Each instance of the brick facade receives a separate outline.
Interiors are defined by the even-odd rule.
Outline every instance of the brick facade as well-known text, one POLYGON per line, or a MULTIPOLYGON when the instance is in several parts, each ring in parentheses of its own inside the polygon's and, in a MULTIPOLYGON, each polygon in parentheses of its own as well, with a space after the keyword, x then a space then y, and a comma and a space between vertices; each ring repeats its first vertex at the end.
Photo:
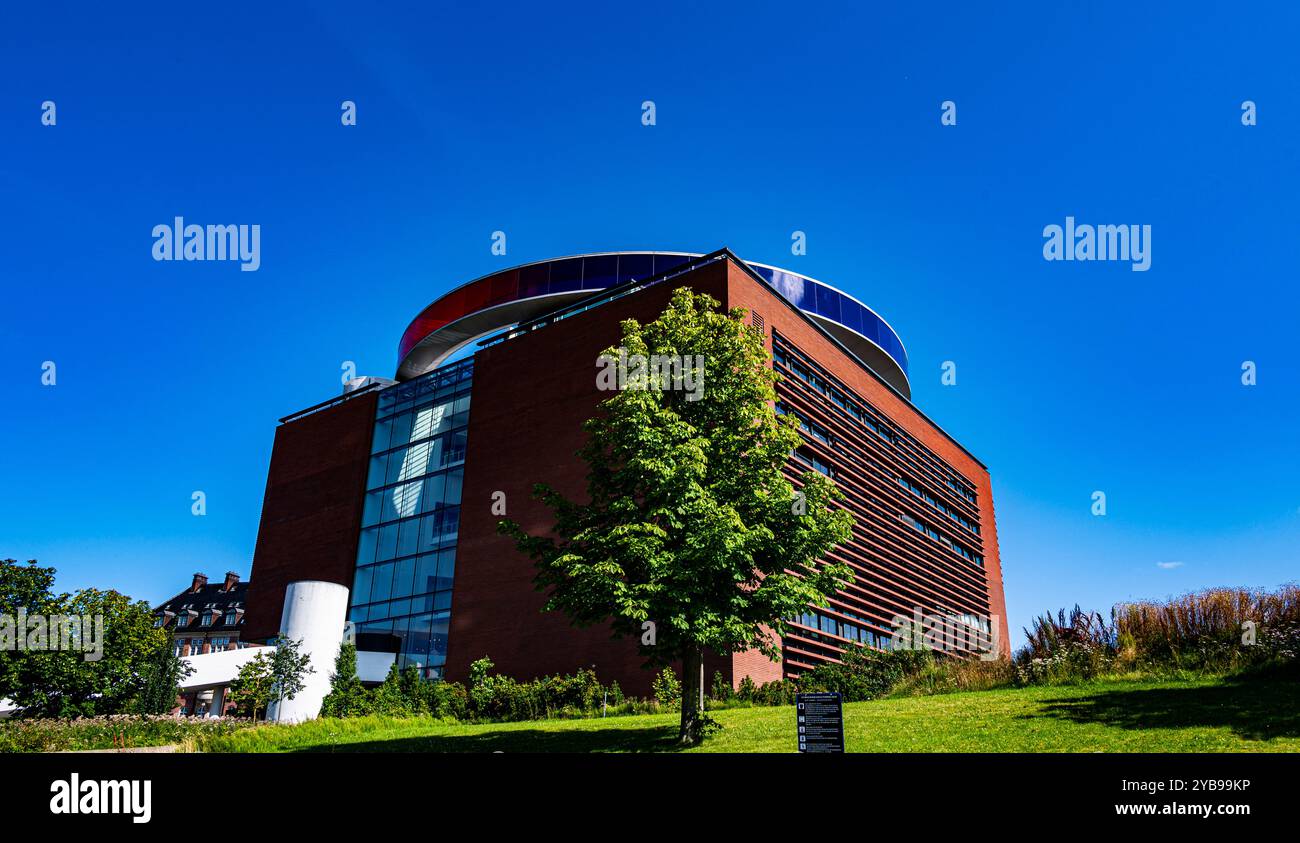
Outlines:
POLYGON ((276 432, 249 587, 243 637, 247 641, 263 641, 278 634, 287 584, 297 580, 319 580, 352 586, 373 426, 378 394, 371 391, 280 425, 276 432))

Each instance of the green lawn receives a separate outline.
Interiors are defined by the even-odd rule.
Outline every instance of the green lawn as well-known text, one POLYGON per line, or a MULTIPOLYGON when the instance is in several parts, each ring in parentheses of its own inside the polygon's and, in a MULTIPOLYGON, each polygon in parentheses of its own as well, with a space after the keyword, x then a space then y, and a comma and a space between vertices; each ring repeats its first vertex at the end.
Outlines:
MULTIPOLYGON (((1077 686, 1024 688, 851 703, 845 709, 847 747, 850 752, 1197 752, 1300 751, 1300 682, 1272 679, 1244 681, 1204 680, 1112 680, 1077 686)), ((315 721, 295 726, 265 726, 203 741, 206 751, 260 752, 311 751, 462 752, 634 752, 673 751, 676 715, 652 715, 597 719, 451 726, 426 719, 372 718, 315 721)), ((712 714, 725 727, 694 752, 789 752, 794 750, 794 708, 786 707, 721 710, 712 714)))

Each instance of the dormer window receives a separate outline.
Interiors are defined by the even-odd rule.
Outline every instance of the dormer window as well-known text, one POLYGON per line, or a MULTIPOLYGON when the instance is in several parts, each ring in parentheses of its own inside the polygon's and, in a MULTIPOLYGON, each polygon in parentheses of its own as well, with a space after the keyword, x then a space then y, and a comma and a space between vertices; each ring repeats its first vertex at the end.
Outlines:
POLYGON ((179 614, 176 619, 176 628, 182 628, 188 626, 189 616, 186 614, 179 614))
POLYGON ((230 610, 225 613, 223 621, 224 625, 235 625, 236 621, 236 613, 234 610, 230 610))

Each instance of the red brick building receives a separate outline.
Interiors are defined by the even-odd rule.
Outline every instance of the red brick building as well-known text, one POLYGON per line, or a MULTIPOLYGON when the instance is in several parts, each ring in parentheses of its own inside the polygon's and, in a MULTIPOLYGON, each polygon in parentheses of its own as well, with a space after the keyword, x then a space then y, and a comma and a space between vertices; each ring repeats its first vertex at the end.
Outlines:
MULTIPOLYGON (((247 582, 241 582, 239 573, 227 572, 221 583, 209 583, 207 575, 195 572, 190 587, 154 608, 155 627, 165 629, 172 639, 176 655, 183 658, 240 649, 246 646, 241 637, 244 625, 247 582)), ((184 714, 223 714, 230 705, 226 703, 228 686, 184 690, 179 696, 175 711, 184 714)))
POLYGON ((781 374, 778 410, 798 415, 806 443, 791 456, 791 477, 812 468, 832 475, 857 519, 853 540, 832 554, 853 566, 858 580, 824 608, 808 608, 784 640, 782 664, 749 652, 708 663, 735 684, 748 674, 758 683, 796 675, 850 645, 897 647, 901 619, 944 620, 933 629, 958 630, 956 650, 973 650, 972 639, 1007 652, 1006 614, 988 470, 910 402, 905 349, 893 329, 862 303, 814 279, 742 260, 724 250, 704 257, 663 252, 590 255, 524 265, 475 280, 438 299, 415 319, 400 342, 397 381, 364 380, 340 397, 283 419, 276 435, 248 597, 245 640, 274 637, 287 582, 308 578, 340 583, 352 588, 349 617, 365 640, 389 639, 402 658, 434 675, 463 680, 472 661, 489 654, 500 671, 521 679, 593 666, 604 681, 615 679, 630 693, 647 695, 650 680, 631 641, 612 639, 607 629, 574 629, 563 615, 541 612, 544 596, 533 588, 533 563, 496 532, 498 501, 530 533, 547 530, 551 512, 530 496, 534 482, 546 482, 573 498, 585 491, 585 465, 574 457, 582 442, 582 426, 604 396, 596 387, 596 355, 619 340, 621 319, 653 320, 682 285, 750 311, 781 374))

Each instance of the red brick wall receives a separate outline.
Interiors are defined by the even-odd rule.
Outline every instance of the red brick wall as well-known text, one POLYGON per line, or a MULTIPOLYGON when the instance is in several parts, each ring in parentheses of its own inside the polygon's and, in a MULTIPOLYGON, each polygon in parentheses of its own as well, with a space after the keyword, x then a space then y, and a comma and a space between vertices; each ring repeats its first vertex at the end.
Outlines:
POLYGON ((246 601, 246 616, 240 636, 244 641, 263 641, 278 634, 286 585, 296 580, 320 580, 352 586, 377 397, 374 391, 277 427, 246 601))

